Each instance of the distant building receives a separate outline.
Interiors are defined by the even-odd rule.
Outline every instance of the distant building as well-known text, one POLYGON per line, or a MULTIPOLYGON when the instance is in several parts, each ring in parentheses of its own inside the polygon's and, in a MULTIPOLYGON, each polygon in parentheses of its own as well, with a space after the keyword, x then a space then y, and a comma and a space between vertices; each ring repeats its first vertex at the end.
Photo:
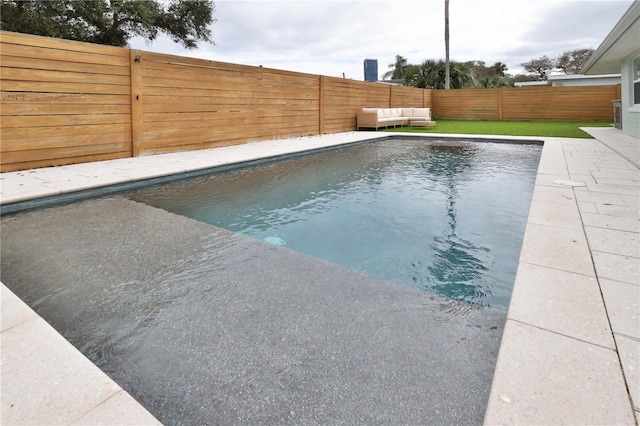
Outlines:
POLYGON ((560 86, 582 86, 605 85, 615 85, 621 83, 621 74, 591 75, 574 74, 572 75, 549 75, 548 80, 542 81, 537 81, 515 82, 513 86, 518 87, 545 86, 551 86, 555 87, 560 86))
POLYGON ((548 86, 549 82, 545 80, 543 81, 532 81, 514 82, 514 86, 517 87, 521 87, 542 86, 548 86))
POLYGON ((371 82, 376 82, 378 79, 378 63, 377 59, 364 59, 364 81, 371 82))
POLYGON ((550 75, 548 79, 552 86, 579 86, 602 85, 615 85, 621 83, 621 74, 591 75, 573 74, 575 75, 550 75))
POLYGON ((405 79, 392 79, 388 80, 379 80, 376 82, 380 83, 398 86, 403 86, 405 83, 405 79))

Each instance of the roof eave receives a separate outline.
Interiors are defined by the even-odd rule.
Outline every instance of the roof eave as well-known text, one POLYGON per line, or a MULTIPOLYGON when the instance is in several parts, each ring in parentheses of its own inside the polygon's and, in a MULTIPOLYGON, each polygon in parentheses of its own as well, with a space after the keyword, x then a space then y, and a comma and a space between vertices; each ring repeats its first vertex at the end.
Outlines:
POLYGON ((640 33, 640 1, 635 0, 601 44, 587 61, 582 69, 582 74, 596 74, 615 73, 620 72, 620 63, 622 59, 637 50, 638 45, 636 33, 640 33))

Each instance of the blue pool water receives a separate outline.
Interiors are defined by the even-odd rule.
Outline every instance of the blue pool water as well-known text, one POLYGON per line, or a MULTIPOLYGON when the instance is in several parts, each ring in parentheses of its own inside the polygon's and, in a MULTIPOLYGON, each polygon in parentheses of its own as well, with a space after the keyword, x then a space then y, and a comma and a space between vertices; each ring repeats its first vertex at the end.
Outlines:
POLYGON ((407 138, 367 143, 215 174, 137 191, 130 196, 138 201, 351 268, 385 280, 422 289, 472 304, 504 310, 508 307, 542 145, 497 142, 459 141, 435 141, 407 138))

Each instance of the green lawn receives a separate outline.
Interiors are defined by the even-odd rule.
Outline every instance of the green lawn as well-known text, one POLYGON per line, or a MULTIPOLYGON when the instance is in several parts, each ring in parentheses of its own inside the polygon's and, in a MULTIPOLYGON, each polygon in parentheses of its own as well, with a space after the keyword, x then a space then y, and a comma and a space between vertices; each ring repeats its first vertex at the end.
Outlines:
POLYGON ((520 121, 498 121, 436 120, 437 124, 434 128, 414 127, 405 127, 393 129, 387 129, 386 131, 418 133, 474 134, 493 135, 526 136, 539 136, 556 137, 579 138, 590 138, 592 137, 578 128, 581 127, 611 127, 613 123, 601 122, 542 122, 520 121))

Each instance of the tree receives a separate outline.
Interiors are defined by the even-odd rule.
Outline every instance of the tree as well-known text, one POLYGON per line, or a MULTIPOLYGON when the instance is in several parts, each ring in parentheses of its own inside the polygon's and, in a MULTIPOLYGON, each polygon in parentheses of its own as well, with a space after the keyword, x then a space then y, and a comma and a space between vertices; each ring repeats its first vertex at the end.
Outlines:
POLYGON ((506 72, 508 69, 507 65, 501 62, 496 62, 493 66, 493 72, 494 70, 496 76, 500 77, 504 77, 506 76, 506 72))
POLYGON ((507 84, 506 80, 502 77, 496 76, 492 76, 494 77, 486 77, 479 80, 479 83, 480 87, 485 88, 498 88, 507 86, 507 84))
POLYGON ((407 59, 400 55, 396 55, 394 63, 389 65, 390 70, 383 75, 383 79, 391 78, 392 79, 404 79, 408 65, 407 59))
POLYGON ((435 88, 439 85, 443 85, 443 81, 440 77, 440 75, 437 62, 433 60, 427 60, 419 65, 410 65, 407 70, 406 81, 406 85, 419 88, 435 88))
POLYGON ((548 79, 548 75, 552 72, 555 67, 555 61, 551 58, 545 55, 539 58, 533 59, 528 62, 520 64, 524 68, 527 73, 535 75, 539 81, 545 81, 548 79))
POLYGON ((557 62, 556 66, 560 69, 566 74, 579 74, 584 64, 589 58, 593 54, 594 50, 587 48, 581 49, 575 49, 570 51, 566 51, 561 55, 557 58, 557 62))
POLYGON ((208 25, 215 21, 212 16, 215 9, 214 0, 1 0, 0 29, 10 31, 54 37, 124 47, 132 36, 140 36, 149 41, 153 41, 160 32, 167 34, 174 42, 180 43, 187 48, 196 48, 199 41, 212 42, 212 33, 208 25))
POLYGON ((444 88, 449 90, 450 86, 450 60, 449 37, 449 0, 445 0, 445 75, 444 88))
MULTIPOLYGON (((446 67, 445 61, 426 60, 421 65, 409 65, 406 80, 407 85, 420 88, 430 88, 445 89, 446 67)), ((468 64, 454 61, 450 61, 450 87, 454 88, 472 87, 476 84, 472 68, 468 64)))

